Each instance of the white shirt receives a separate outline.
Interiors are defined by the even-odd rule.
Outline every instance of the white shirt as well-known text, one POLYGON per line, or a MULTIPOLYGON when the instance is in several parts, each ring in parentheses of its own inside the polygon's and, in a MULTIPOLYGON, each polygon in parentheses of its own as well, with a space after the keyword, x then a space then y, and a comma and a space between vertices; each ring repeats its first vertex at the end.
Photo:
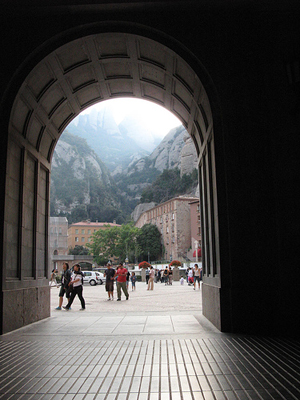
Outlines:
POLYGON ((71 278, 71 282, 73 283, 73 287, 77 287, 81 285, 82 285, 82 275, 80 274, 75 274, 73 271, 71 278))
POLYGON ((188 277, 193 277, 193 269, 190 269, 188 273, 188 277))

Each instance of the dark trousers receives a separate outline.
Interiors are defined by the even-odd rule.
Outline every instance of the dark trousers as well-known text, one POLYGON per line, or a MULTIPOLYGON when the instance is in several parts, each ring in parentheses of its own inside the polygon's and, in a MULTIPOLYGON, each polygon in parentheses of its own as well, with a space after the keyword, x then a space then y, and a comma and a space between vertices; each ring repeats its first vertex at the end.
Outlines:
POLYGON ((70 307, 73 302, 76 295, 78 295, 78 297, 80 300, 82 308, 85 309, 85 301, 82 294, 83 290, 83 286, 81 284, 80 286, 74 287, 72 288, 72 292, 68 303, 66 307, 66 308, 70 308, 70 307))

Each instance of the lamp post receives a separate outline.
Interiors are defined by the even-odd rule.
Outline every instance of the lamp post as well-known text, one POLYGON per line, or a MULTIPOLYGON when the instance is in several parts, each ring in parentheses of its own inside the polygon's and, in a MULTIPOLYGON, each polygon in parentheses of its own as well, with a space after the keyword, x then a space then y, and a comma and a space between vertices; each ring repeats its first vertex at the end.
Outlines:
POLYGON ((196 263, 198 263, 198 242, 196 239, 194 242, 196 254, 196 263))

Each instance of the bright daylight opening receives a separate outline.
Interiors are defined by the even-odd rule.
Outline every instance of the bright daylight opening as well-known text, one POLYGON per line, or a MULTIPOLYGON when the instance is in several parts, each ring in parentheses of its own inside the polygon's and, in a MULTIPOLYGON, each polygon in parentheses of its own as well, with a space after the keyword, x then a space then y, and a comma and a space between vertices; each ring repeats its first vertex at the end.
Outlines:
POLYGON ((108 261, 115 267, 120 263, 125 263, 130 275, 134 271, 137 281, 148 282, 148 269, 140 266, 154 265, 156 282, 171 284, 173 279, 179 283, 181 277, 189 285, 188 269, 198 262, 201 266, 201 245, 197 156, 193 141, 177 117, 162 107, 149 101, 125 98, 101 102, 85 110, 70 123, 60 137, 52 159, 50 221, 50 249, 53 278, 52 285, 60 284, 63 262, 68 262, 70 268, 78 262, 84 272, 87 287, 106 283, 104 274, 108 261), (165 269, 171 263, 174 270, 174 276, 164 274, 165 269))

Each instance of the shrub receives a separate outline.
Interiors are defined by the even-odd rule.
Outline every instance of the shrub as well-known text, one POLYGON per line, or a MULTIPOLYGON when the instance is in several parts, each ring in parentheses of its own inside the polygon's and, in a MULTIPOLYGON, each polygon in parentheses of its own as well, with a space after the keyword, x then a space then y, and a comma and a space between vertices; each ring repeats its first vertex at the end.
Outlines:
POLYGON ((170 266, 175 266, 179 267, 183 265, 182 264, 181 262, 177 260, 173 260, 169 265, 170 266))
POLYGON ((150 268, 151 266, 148 262, 144 261, 143 261, 139 264, 139 268, 150 268))

